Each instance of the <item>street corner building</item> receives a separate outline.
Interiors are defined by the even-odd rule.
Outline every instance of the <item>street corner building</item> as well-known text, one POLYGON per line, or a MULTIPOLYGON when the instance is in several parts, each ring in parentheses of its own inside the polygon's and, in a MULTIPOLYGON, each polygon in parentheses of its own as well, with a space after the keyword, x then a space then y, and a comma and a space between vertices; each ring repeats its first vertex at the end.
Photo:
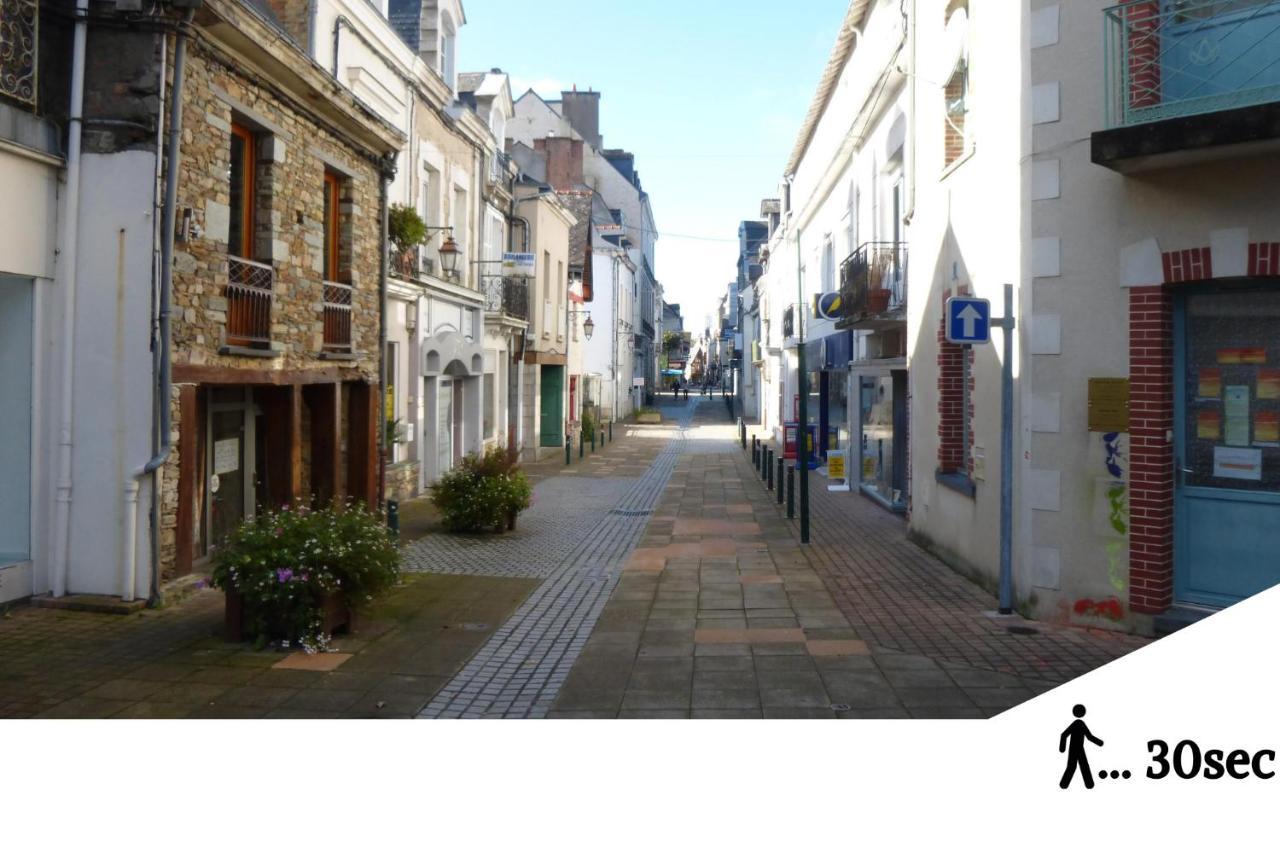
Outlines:
POLYGON ((2 292, 23 304, 5 318, 29 317, 31 434, 28 542, 13 543, 23 573, 2 576, 4 599, 47 592, 147 598, 162 578, 188 573, 255 508, 347 496, 376 505, 379 496, 381 301, 384 189, 402 136, 338 86, 289 38, 268 6, 237 0, 203 0, 133 15, 84 1, 41 4, 41 114, 71 124, 70 138, 27 160, 52 174, 14 187, 38 202, 29 246, 6 243, 0 268, 11 269, 10 254, 31 256, 35 283, 2 292), (54 187, 54 169, 64 181, 55 204, 41 194, 54 187), (51 268, 47 246, 56 233, 58 251, 51 268))

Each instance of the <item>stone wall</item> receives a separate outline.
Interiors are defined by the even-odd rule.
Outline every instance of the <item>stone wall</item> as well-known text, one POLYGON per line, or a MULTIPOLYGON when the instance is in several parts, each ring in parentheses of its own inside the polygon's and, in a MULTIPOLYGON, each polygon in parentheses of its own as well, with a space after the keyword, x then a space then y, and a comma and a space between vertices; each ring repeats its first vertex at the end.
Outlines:
POLYGON ((353 364, 369 381, 376 381, 378 364, 379 272, 379 176, 376 166, 331 131, 293 109, 267 87, 238 73, 198 41, 191 45, 185 83, 183 158, 179 188, 179 210, 190 208, 195 227, 190 238, 180 243, 175 258, 173 338, 174 362, 232 367, 297 369, 316 366, 323 343, 323 192, 326 167, 344 176, 342 212, 350 227, 342 229, 351 244, 344 251, 343 277, 352 287, 352 347, 360 357, 353 364), (233 120, 254 130, 257 142, 257 225, 254 261, 271 264, 274 274, 271 338, 275 357, 269 360, 219 353, 226 337, 228 264, 230 135, 233 120))
POLYGON ((385 476, 385 498, 389 500, 404 501, 416 496, 420 467, 418 461, 408 461, 387 466, 385 476))

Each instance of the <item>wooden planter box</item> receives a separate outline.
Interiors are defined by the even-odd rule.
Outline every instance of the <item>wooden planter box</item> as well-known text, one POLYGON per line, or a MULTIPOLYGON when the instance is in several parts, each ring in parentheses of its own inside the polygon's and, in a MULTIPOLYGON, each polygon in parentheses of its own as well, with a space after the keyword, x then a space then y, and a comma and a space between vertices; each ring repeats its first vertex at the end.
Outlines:
MULTIPOLYGON (((322 602, 322 632, 331 635, 342 632, 353 633, 356 629, 356 613, 349 609, 341 596, 335 593, 329 593, 322 602)), ((225 597, 225 638, 227 642, 238 643, 244 641, 245 607, 243 597, 237 592, 226 592, 225 597)))

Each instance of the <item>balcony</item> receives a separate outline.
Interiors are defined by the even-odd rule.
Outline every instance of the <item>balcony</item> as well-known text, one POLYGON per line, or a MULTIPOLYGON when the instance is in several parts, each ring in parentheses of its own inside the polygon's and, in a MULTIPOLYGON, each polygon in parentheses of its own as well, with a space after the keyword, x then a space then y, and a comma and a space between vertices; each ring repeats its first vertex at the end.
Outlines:
POLYGON ((496 151, 489 157, 489 166, 487 178, 487 183, 491 189, 501 187, 507 183, 510 158, 505 152, 496 151))
POLYGON ((38 0, 0 0, 0 95, 31 106, 36 104, 36 76, 38 41, 38 0))
POLYGON ((492 314, 500 314, 516 320, 527 322, 529 318, 529 287, 526 279, 515 277, 491 277, 485 279, 486 312, 492 314))
POLYGON ((1092 160, 1122 173, 1196 162, 1249 153, 1280 149, 1280 0, 1136 0, 1105 9, 1105 130, 1092 134, 1092 160))
POLYGON ((234 349, 271 351, 271 323, 273 296, 274 274, 272 266, 232 256, 228 256, 228 282, 226 291, 227 311, 225 344, 227 348, 234 349))
POLYGON ((408 281, 416 280, 425 275, 435 275, 435 262, 426 256, 422 246, 413 246, 403 252, 397 251, 393 247, 390 253, 390 263, 391 275, 397 278, 408 281))
POLYGON ((851 329, 883 330, 899 327, 906 322, 908 246, 904 243, 874 242, 862 245, 842 263, 840 272, 842 316, 836 323, 837 329, 851 329))
POLYGON ((352 351, 352 302, 353 288, 348 284, 326 281, 322 284, 324 288, 323 317, 323 349, 326 354, 350 355, 352 351))

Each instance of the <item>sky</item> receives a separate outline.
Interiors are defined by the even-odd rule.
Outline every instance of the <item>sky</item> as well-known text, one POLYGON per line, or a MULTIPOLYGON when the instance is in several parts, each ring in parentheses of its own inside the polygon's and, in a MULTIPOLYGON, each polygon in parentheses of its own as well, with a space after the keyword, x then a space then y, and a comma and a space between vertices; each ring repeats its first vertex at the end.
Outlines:
POLYGON ((645 192, 649 193, 658 231, 655 265, 667 302, 680 303, 687 330, 700 331, 735 273, 738 222, 758 218, 761 199, 777 196, 785 166, 845 13, 848 0, 734 0, 649 0, 627 3, 592 3, 574 0, 463 0, 466 22, 459 35, 459 70, 478 71, 499 67, 511 76, 514 98, 530 88, 551 99, 572 86, 602 92, 600 124, 605 146, 633 151, 645 192))

